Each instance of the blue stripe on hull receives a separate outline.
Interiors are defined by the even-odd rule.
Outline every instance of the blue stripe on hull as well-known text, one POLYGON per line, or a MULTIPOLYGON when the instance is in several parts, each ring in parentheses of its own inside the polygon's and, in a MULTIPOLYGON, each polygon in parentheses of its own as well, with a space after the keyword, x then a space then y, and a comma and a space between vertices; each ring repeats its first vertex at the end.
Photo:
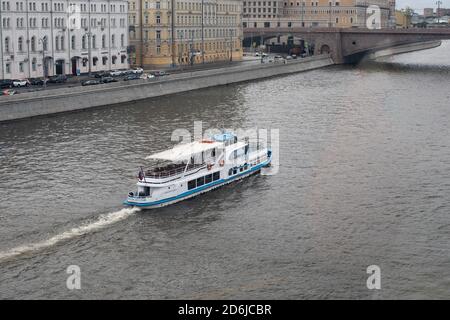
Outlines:
POLYGON ((193 190, 188 191, 176 196, 156 201, 143 203, 139 203, 124 201, 124 205, 140 207, 152 207, 159 206, 165 203, 172 202, 179 200, 183 200, 183 198, 188 198, 191 196, 197 195, 201 193, 210 189, 213 189, 231 182, 245 175, 250 175, 255 173, 263 167, 267 166, 270 163, 271 159, 268 159, 267 161, 256 166, 246 171, 225 179, 221 179, 217 181, 213 182, 197 188, 193 190))

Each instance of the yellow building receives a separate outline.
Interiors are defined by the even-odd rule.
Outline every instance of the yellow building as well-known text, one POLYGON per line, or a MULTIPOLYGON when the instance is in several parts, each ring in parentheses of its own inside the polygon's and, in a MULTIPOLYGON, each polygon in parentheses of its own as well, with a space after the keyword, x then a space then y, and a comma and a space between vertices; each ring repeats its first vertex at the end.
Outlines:
POLYGON ((412 17, 409 11, 403 11, 397 10, 395 11, 396 23, 396 27, 399 28, 406 29, 410 27, 411 27, 411 17, 412 17))
POLYGON ((237 0, 129 0, 130 50, 130 55, 133 65, 148 67, 164 67, 174 65, 184 65, 242 59, 242 23, 241 18, 242 2, 237 0))

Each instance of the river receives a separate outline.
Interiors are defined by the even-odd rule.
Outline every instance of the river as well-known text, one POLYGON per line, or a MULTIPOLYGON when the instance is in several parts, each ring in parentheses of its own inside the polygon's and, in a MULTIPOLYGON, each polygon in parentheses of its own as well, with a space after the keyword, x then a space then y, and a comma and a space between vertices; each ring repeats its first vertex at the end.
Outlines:
POLYGON ((450 298, 450 41, 437 48, 395 56, 373 63, 356 66, 335 66, 293 75, 203 90, 123 105, 0 124, 0 298, 31 299, 167 298, 206 299, 311 299, 320 298, 383 299, 450 298), (256 127, 280 130, 279 173, 272 176, 255 176, 193 199, 153 211, 123 210, 122 201, 135 185, 137 168, 145 163, 144 156, 171 147, 171 133, 178 128, 193 130, 194 121, 203 121, 204 127, 248 128, 256 127), (81 273, 81 290, 70 290, 66 287, 67 267, 77 265, 81 273), (369 265, 378 265, 381 271, 381 290, 369 290, 366 285, 369 265))

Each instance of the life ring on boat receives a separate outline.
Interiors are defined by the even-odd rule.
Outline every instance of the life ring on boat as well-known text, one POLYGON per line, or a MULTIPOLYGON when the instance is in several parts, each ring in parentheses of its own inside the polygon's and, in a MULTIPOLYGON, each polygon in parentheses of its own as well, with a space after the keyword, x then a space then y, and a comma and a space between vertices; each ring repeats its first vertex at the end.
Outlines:
POLYGON ((223 159, 219 161, 219 164, 222 168, 224 166, 225 162, 223 159))
POLYGON ((211 170, 213 165, 211 164, 207 164, 207 170, 211 170))

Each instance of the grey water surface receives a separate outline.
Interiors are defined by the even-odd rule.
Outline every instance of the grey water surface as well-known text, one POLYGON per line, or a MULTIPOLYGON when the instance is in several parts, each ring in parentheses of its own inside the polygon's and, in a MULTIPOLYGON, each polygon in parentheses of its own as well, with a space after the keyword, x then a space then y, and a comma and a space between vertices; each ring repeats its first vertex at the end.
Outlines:
POLYGON ((323 298, 382 299, 450 298, 450 42, 444 42, 441 47, 397 56, 361 66, 336 66, 293 75, 197 91, 123 105, 0 124, 0 298, 154 299, 158 298, 213 299, 310 299, 323 298), (194 121, 203 121, 204 127, 280 129, 279 174, 272 176, 254 176, 212 192, 165 208, 151 211, 123 210, 122 201, 134 187, 138 167, 146 164, 145 156, 172 147, 171 134, 178 127, 193 131, 194 121), (368 290, 366 267, 377 264, 381 269, 381 290, 368 290), (70 290, 66 287, 67 269, 72 264, 81 268, 81 290, 70 290))

